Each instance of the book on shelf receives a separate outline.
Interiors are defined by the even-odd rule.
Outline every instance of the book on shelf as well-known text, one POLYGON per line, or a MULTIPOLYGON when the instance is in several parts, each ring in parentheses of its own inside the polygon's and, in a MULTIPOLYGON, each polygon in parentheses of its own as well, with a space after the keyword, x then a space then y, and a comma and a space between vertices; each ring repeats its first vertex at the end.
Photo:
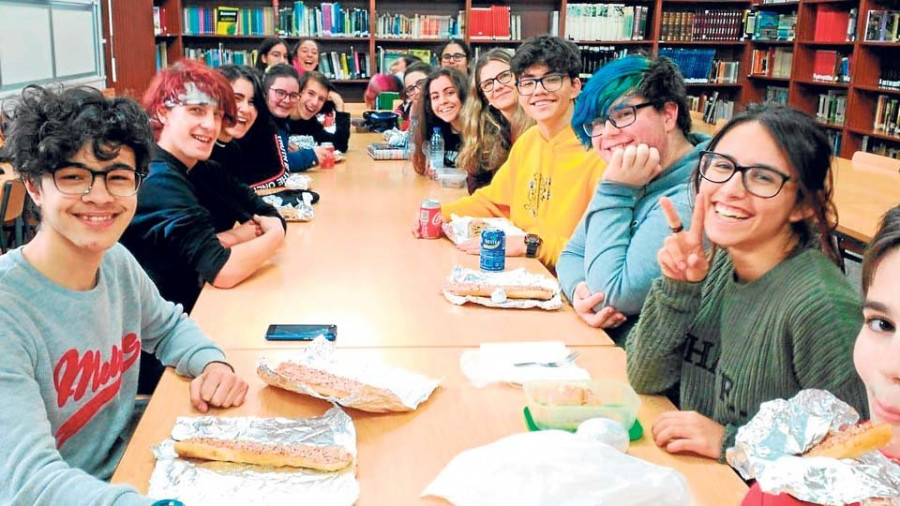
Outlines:
POLYGON ((877 82, 878 86, 882 88, 893 89, 900 89, 900 62, 896 59, 882 58, 880 64, 881 68, 879 78, 877 82))
POLYGON ((868 11, 866 20, 864 40, 874 42, 898 42, 898 32, 900 32, 900 11, 872 9, 868 11))
POLYGON ((712 48, 681 48, 661 47, 658 52, 659 56, 665 56, 672 60, 679 68, 687 84, 693 84, 708 83, 716 53, 716 49, 712 48))
POLYGON ((831 144, 832 148, 832 156, 839 156, 840 154, 842 142, 842 131, 828 130, 826 134, 831 144))
POLYGON ((816 11, 816 15, 814 29, 813 40, 819 42, 841 42, 848 41, 848 32, 852 33, 853 30, 847 30, 850 23, 850 12, 839 7, 826 4, 818 4, 816 11))
POLYGON ((845 120, 846 110, 847 96, 846 92, 834 90, 831 90, 826 93, 818 95, 818 104, 816 114, 817 121, 834 125, 843 125, 845 120))
POLYGON ((154 35, 168 35, 168 30, 166 22, 166 12, 165 7, 159 6, 153 6, 153 15, 154 35))
POLYGON ((764 76, 778 78, 789 78, 791 70, 793 57, 793 51, 788 48, 780 48, 754 49, 751 55, 751 63, 750 76, 764 76))
POLYGON ((850 55, 834 50, 815 50, 813 57, 813 71, 812 80, 817 81, 839 83, 846 83, 850 81, 850 76, 849 72, 851 60, 850 55))
POLYGON ((719 91, 714 91, 708 94, 702 94, 698 96, 688 95, 688 104, 691 109, 702 113, 704 122, 712 124, 721 119, 731 119, 734 113, 734 101, 721 98, 719 91))
POLYGON ((549 31, 550 35, 558 37, 559 35, 559 11, 555 10, 551 12, 550 20, 550 24, 549 31))
POLYGON ((862 138, 860 150, 866 152, 877 154, 882 156, 886 156, 891 158, 900 159, 900 144, 890 142, 878 139, 873 140, 870 136, 864 135, 862 138))
POLYGON ((314 37, 369 37, 369 9, 355 8, 344 8, 339 2, 325 2, 308 7, 305 1, 295 1, 277 9, 278 35, 283 36, 314 37))
POLYGON ((457 16, 447 15, 433 15, 415 14, 411 15, 386 13, 376 14, 376 36, 382 38, 411 39, 428 39, 441 40, 453 37, 459 38, 464 36, 463 27, 461 22, 465 17, 465 11, 460 11, 457 16))
POLYGON ((363 51, 358 51, 351 46, 349 51, 329 51, 320 53, 319 71, 331 80, 368 79, 371 75, 368 54, 363 51))
POLYGON ((470 12, 469 21, 469 35, 471 41, 511 40, 512 36, 512 17, 509 6, 492 5, 487 7, 472 7, 470 12))
POLYGON ((873 124, 873 132, 895 136, 900 135, 900 107, 900 100, 896 97, 890 97, 886 95, 879 95, 877 99, 875 111, 875 118, 873 124))
POLYGON ((640 5, 628 6, 621 4, 568 4, 566 11, 566 22, 565 33, 570 40, 585 41, 645 40, 646 36, 647 19, 649 15, 649 7, 640 5))
POLYGON ((744 21, 743 32, 747 38, 758 41, 793 41, 795 38, 795 33, 797 17, 797 12, 787 13, 781 13, 770 11, 761 10, 748 13, 744 21))
POLYGON ((167 45, 164 41, 159 43, 155 44, 155 63, 157 71, 167 68, 168 64, 167 45))
POLYGON ((216 24, 216 34, 221 35, 237 35, 237 30, 238 21, 240 14, 240 9, 220 6, 215 10, 216 24))
POLYGON ((714 59, 711 63, 707 82, 719 84, 732 84, 737 83, 739 67, 739 62, 735 61, 729 61, 714 59))
POLYGON ((745 10, 720 10, 676 11, 663 11, 660 29, 660 41, 739 41, 744 34, 745 10))
POLYGON ((788 105, 789 87, 771 86, 767 86, 765 92, 765 103, 775 103, 783 105, 788 105))

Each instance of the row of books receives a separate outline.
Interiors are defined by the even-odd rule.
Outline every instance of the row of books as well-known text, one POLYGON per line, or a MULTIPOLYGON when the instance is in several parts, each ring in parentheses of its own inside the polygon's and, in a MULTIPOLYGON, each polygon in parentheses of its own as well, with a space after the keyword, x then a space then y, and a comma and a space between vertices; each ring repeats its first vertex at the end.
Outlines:
POLYGON ((733 116, 735 104, 733 100, 724 99, 720 97, 719 91, 714 91, 710 93, 698 95, 688 95, 687 100, 688 106, 691 110, 703 113, 703 121, 712 124, 721 119, 729 120, 733 116))
POLYGON ((709 80, 716 54, 715 48, 675 48, 663 47, 659 49, 659 56, 664 56, 670 58, 679 68, 684 78, 686 83, 707 83, 709 80))
POLYGON ((627 48, 618 48, 611 46, 580 46, 581 64, 582 69, 580 74, 582 78, 587 79, 601 67, 612 61, 626 56, 633 53, 627 48))
POLYGON ((868 152, 897 159, 900 158, 900 145, 886 141, 875 139, 873 140, 870 136, 866 135, 862 137, 861 146, 861 151, 868 152))
POLYGON ((777 78, 789 78, 791 72, 793 57, 793 53, 792 49, 784 48, 778 48, 756 49, 751 53, 751 64, 750 75, 761 76, 765 76, 777 78))
POLYGON ((853 8, 848 11, 836 6, 830 6, 826 4, 819 4, 816 10, 816 20, 813 41, 832 42, 854 41, 856 37, 856 30, 858 15, 858 9, 853 8))
POLYGON ((470 12, 469 23, 469 34, 471 40, 510 40, 512 38, 512 17, 509 6, 494 5, 487 7, 472 7, 470 12))
POLYGON ((351 46, 349 51, 335 51, 321 52, 319 56, 319 65, 318 70, 324 74, 330 79, 337 80, 360 79, 367 79, 372 76, 368 54, 367 52, 354 50, 351 46))
POLYGON ((842 126, 845 121, 847 100, 847 96, 846 92, 835 90, 831 90, 824 94, 819 94, 816 115, 818 121, 834 125, 842 126))
POLYGON ((279 36, 320 37, 369 37, 370 16, 368 9, 356 8, 343 8, 339 2, 326 2, 313 6, 307 6, 304 1, 295 1, 292 5, 279 8, 277 12, 278 32, 279 36))
POLYGON ((153 6, 153 15, 154 35, 165 35, 169 34, 166 19, 166 12, 165 7, 157 6, 153 6))
POLYGON ((765 90, 765 103, 775 103, 784 105, 788 105, 789 87, 773 86, 767 86, 765 90))
POLYGON ((873 124, 873 132, 891 135, 900 135, 900 98, 896 97, 890 97, 886 95, 879 95, 877 99, 875 110, 875 116, 873 124))
POLYGON ((787 13, 783 13, 761 10, 748 13, 744 22, 744 33, 747 38, 759 41, 793 41, 795 38, 795 30, 797 18, 797 12, 787 13))
POLYGON ((834 50, 815 50, 813 57, 813 80, 818 81, 829 82, 848 83, 850 80, 850 68, 851 58, 849 54, 834 50))
POLYGON ((185 58, 201 61, 209 67, 214 68, 227 64, 244 65, 253 65, 256 60, 257 50, 241 50, 225 48, 221 43, 218 47, 212 48, 184 48, 184 54, 185 58))
POLYGON ((463 37, 464 30, 462 21, 465 17, 464 11, 460 11, 459 16, 414 14, 412 15, 383 13, 383 14, 376 13, 376 35, 385 38, 410 39, 432 39, 439 40, 451 37, 463 37))
POLYGON ((275 17, 275 10, 271 7, 262 7, 246 8, 189 6, 183 8, 183 29, 185 34, 251 35, 274 35, 276 26, 275 17))
POLYGON ((660 39, 664 41, 739 41, 743 33, 746 11, 740 10, 703 10, 701 11, 664 11, 662 14, 660 39))
POLYGON ((718 84, 732 84, 737 83, 739 67, 739 62, 714 59, 711 65, 708 77, 707 82, 718 84))
POLYGON ((898 42, 898 32, 900 32, 900 11, 890 10, 880 10, 874 9, 868 11, 866 22, 865 36, 864 41, 889 42, 898 42))
POLYGON ((900 89, 900 62, 896 59, 886 58, 882 58, 880 66, 881 66, 880 73, 877 83, 879 87, 891 89, 900 89))
POLYGON ((567 4, 565 33, 569 39, 583 41, 643 40, 646 38, 647 22, 649 11, 649 6, 628 6, 621 4, 567 4))
POLYGON ((157 71, 167 68, 168 64, 167 45, 164 41, 159 43, 155 44, 155 66, 157 71))

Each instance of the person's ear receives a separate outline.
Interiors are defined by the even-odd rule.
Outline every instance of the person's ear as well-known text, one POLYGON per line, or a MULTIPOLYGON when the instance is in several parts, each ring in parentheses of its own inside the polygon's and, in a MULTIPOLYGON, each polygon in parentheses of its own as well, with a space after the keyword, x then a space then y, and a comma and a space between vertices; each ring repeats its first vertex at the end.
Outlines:
POLYGON ((571 100, 575 100, 579 96, 582 89, 582 82, 579 77, 571 78, 572 88, 570 95, 571 100))
POLYGON ((160 124, 166 125, 168 113, 170 112, 170 109, 166 107, 159 107, 156 111, 156 117, 160 124))
POLYGON ((42 207, 42 190, 40 181, 44 178, 39 178, 37 183, 30 177, 23 177, 23 182, 28 193, 32 200, 38 207, 42 207))
POLYGON ((664 119, 665 129, 667 133, 674 129, 678 128, 677 122, 678 118, 679 108, 675 102, 670 101, 665 103, 661 111, 664 119))

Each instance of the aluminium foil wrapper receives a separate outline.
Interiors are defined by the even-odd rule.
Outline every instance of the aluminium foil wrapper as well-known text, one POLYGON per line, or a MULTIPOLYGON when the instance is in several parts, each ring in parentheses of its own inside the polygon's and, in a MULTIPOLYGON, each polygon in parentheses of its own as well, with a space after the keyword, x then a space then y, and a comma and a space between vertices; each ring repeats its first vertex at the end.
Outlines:
POLYGON ((201 505, 274 505, 279 504, 329 506, 347 506, 355 503, 359 495, 359 484, 356 478, 356 463, 334 473, 298 468, 261 466, 255 465, 179 458, 174 449, 175 441, 197 437, 281 444, 301 443, 327 446, 340 445, 357 458, 355 429, 351 418, 335 405, 321 417, 293 419, 285 418, 234 417, 178 417, 170 438, 152 448, 157 461, 149 483, 148 495, 155 499, 178 499, 188 506, 201 505))
POLYGON ((263 201, 273 206, 286 221, 307 222, 311 221, 314 217, 314 212, 312 204, 312 195, 305 193, 302 200, 295 205, 285 202, 282 198, 277 195, 269 195, 261 197, 263 201))
POLYGON ((462 305, 469 302, 489 307, 521 309, 538 308, 546 310, 556 310, 562 307, 561 291, 558 282, 554 279, 544 275, 531 273, 523 268, 498 272, 488 272, 455 266, 448 279, 448 283, 469 283, 494 286, 500 288, 492 293, 491 297, 469 296, 461 296, 450 293, 445 287, 442 292, 446 299, 453 304, 462 305), (526 299, 508 299, 502 289, 503 286, 535 286, 553 290, 553 297, 548 300, 526 299))
POLYGON ((762 491, 773 494, 786 493, 800 500, 826 505, 841 505, 861 501, 864 506, 873 498, 883 498, 876 504, 900 506, 900 467, 876 450, 856 459, 810 458, 801 456, 830 432, 858 422, 859 416, 853 408, 826 391, 810 389, 800 392, 789 400, 778 399, 763 403, 755 417, 737 431, 735 447, 726 450, 727 461, 746 479, 756 479, 762 491))
POLYGON ((411 411, 427 400, 438 386, 440 381, 397 367, 378 362, 349 360, 342 357, 331 342, 321 336, 313 340, 310 345, 292 355, 277 357, 261 357, 256 372, 268 384, 349 407, 370 412, 396 412, 411 411), (298 381, 279 369, 284 363, 297 365, 323 372, 336 378, 335 382, 347 388, 348 395, 337 397, 319 392, 311 385, 298 381))
POLYGON ((446 236, 455 244, 459 244, 479 235, 470 235, 469 226, 473 221, 484 223, 484 228, 500 230, 504 231, 507 237, 514 236, 523 236, 527 234, 524 231, 514 225, 508 219, 495 217, 488 218, 461 217, 451 213, 451 220, 442 224, 442 229, 446 236))

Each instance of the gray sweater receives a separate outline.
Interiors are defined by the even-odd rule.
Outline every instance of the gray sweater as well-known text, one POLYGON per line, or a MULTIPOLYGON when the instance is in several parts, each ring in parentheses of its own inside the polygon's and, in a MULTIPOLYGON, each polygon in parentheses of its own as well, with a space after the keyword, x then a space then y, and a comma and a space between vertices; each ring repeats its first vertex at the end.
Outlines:
POLYGON ((637 324, 628 336, 626 348, 628 378, 639 393, 663 393, 680 382, 680 409, 696 411, 726 427, 722 452, 732 445, 737 428, 755 415, 761 402, 779 398, 788 399, 801 390, 811 388, 827 390, 857 409, 864 420, 868 418, 866 392, 853 366, 853 345, 862 324, 861 305, 857 294, 844 279, 838 268, 820 250, 806 249, 785 260, 753 282, 742 284, 735 281, 733 265, 726 251, 719 249, 706 279, 701 283, 675 282, 663 276, 654 281, 637 324))
POLYGON ((125 486, 113 486, 103 481, 111 476, 128 442, 122 436, 134 408, 141 348, 157 355, 164 364, 174 366, 180 375, 197 376, 211 361, 224 361, 224 353, 175 305, 162 299, 151 281, 126 249, 117 244, 103 255, 96 288, 86 291, 70 291, 50 281, 27 262, 19 248, 0 257, 0 398, 4 403, 0 418, 0 504, 45 505, 145 505, 154 502, 125 486))

